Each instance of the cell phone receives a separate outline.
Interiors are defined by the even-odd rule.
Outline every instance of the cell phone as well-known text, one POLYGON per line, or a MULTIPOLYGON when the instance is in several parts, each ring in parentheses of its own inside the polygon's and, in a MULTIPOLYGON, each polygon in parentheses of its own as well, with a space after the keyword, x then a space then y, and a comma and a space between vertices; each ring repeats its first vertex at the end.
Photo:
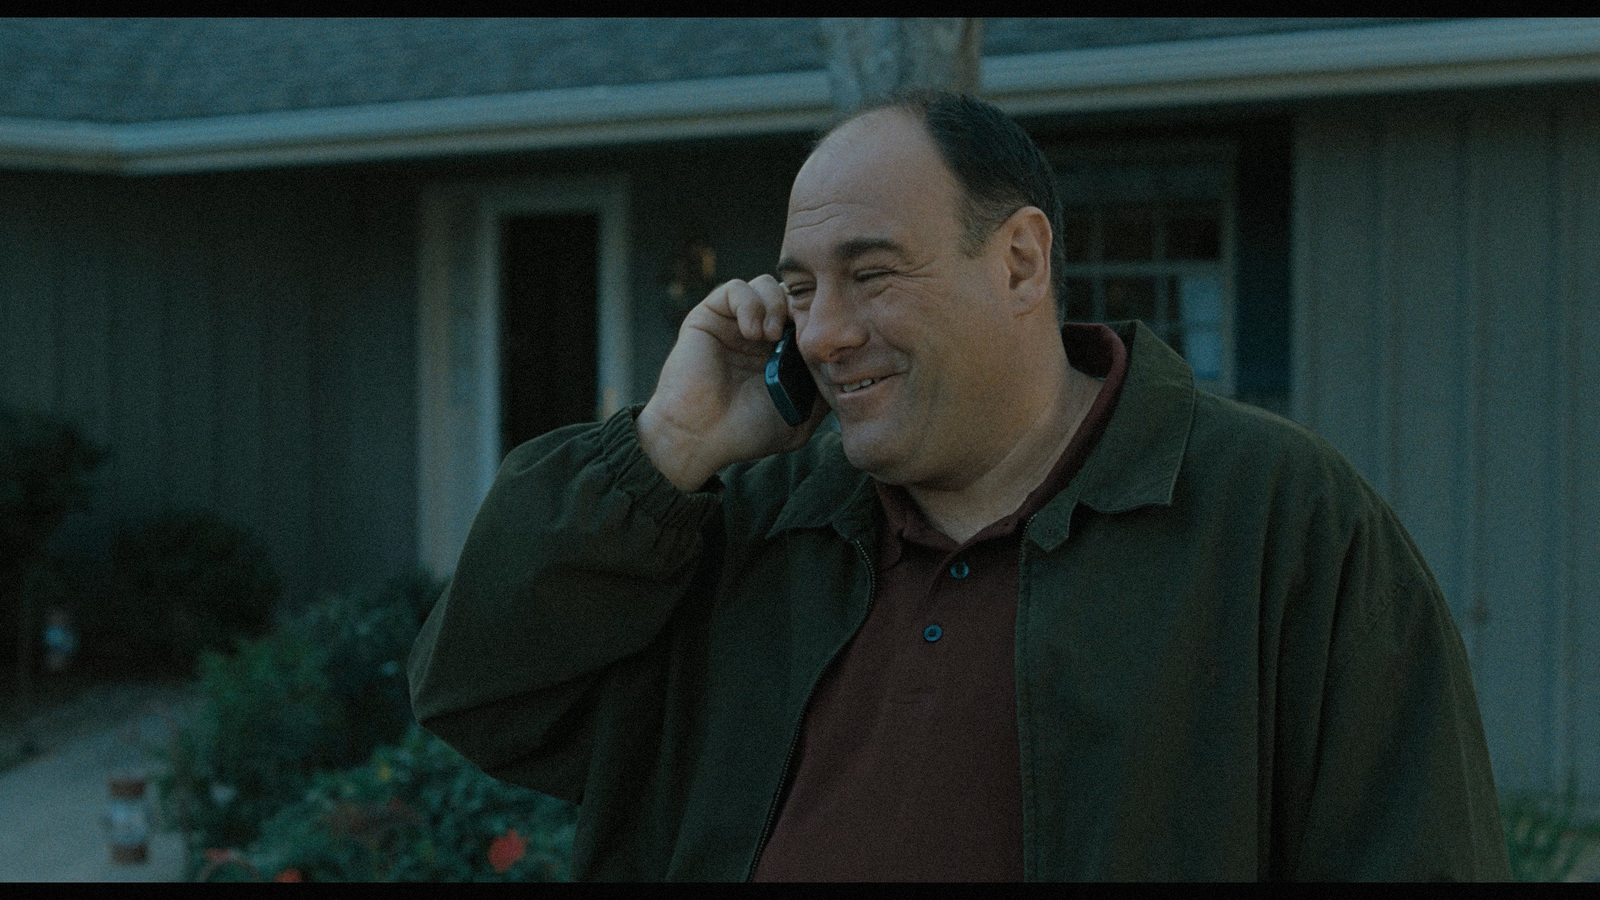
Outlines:
POLYGON ((765 382, 771 399, 786 423, 792 427, 801 425, 810 418, 818 393, 817 388, 796 344, 794 323, 790 320, 767 363, 765 370, 765 382))

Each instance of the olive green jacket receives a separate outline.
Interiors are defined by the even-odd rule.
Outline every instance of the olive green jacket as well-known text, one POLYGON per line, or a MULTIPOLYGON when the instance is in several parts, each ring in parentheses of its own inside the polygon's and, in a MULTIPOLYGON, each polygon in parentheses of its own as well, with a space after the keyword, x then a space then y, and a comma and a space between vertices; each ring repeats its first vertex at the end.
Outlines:
MULTIPOLYGON (((1015 643, 1026 875, 1030 879, 1509 879, 1508 865, 1486 746, 1463 645, 1435 580, 1393 512, 1326 442, 1271 414, 1196 390, 1189 368, 1145 327, 1118 325, 1131 365, 1114 418, 1078 476, 1025 525, 1015 643)), ((807 703, 824 670, 861 625, 872 602, 878 504, 869 478, 846 463, 836 434, 820 433, 802 450, 725 469, 717 490, 686 495, 663 478, 639 448, 631 409, 603 423, 553 431, 512 451, 475 520, 452 582, 423 627, 408 665, 415 715, 492 776, 582 803, 572 869, 579 878, 746 880, 770 828, 807 703)))

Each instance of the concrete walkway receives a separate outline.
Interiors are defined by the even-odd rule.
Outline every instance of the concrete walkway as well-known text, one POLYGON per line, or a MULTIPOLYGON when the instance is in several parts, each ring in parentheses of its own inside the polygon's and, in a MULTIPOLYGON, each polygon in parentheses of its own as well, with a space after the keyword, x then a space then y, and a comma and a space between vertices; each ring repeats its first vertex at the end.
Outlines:
MULTIPOLYGON (((0 774, 0 882, 141 882, 181 880, 183 865, 182 836, 152 828, 147 863, 121 866, 112 862, 104 820, 110 799, 108 779, 121 775, 154 773, 156 762, 151 751, 166 742, 183 707, 168 701, 139 698, 120 723, 75 738, 0 774)), ((154 816, 153 789, 147 792, 147 805, 154 816)))

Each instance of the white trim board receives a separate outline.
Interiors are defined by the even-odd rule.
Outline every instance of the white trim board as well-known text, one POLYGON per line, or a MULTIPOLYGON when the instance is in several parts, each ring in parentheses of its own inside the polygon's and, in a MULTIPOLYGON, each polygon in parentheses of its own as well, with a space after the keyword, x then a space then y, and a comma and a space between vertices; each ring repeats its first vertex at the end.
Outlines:
POLYGON ((1480 19, 1278 33, 1032 54, 985 60, 982 90, 1013 115, 1351 95, 1403 91, 1500 86, 1600 79, 1600 19, 1480 19))
POLYGON ((452 571, 477 510, 493 482, 505 449, 501 445, 499 298, 500 294, 499 231, 502 220, 513 215, 588 212, 599 216, 596 416, 603 419, 632 401, 632 326, 627 290, 629 241, 628 186, 622 175, 602 178, 556 178, 442 185, 429 189, 422 198, 418 317, 418 561, 439 577, 452 571))
MULTIPOLYGON (((586 87, 146 123, 109 124, 0 118, 0 168, 155 174, 383 160, 812 130, 832 116, 827 73, 811 71, 643 84, 586 87)), ((1041 114, 1460 88, 1600 80, 1600 19, 1479 19, 1291 32, 992 57, 982 61, 983 94, 1012 114, 1041 114)))

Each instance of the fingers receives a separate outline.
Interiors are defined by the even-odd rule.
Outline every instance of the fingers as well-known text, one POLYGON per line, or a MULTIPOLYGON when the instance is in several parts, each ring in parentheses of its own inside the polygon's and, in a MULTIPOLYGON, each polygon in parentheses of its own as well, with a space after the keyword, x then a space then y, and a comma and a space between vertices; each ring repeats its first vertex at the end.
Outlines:
POLYGON ((729 281, 712 292, 703 303, 714 314, 737 321, 740 336, 751 341, 771 343, 780 339, 788 318, 787 294, 782 285, 770 275, 763 275, 748 282, 740 280, 729 281))

